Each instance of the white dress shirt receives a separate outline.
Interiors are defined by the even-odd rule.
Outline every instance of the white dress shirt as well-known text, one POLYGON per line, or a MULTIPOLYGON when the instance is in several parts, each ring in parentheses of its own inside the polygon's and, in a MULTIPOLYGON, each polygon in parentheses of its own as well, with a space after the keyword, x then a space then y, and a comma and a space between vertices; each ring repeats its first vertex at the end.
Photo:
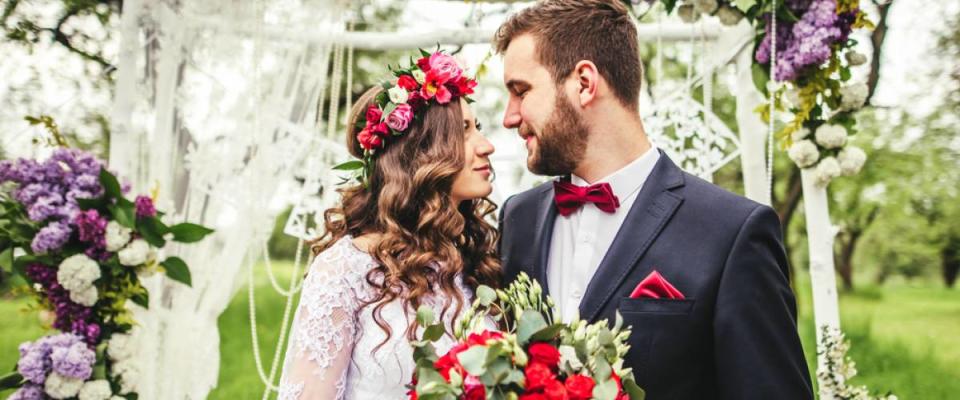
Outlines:
POLYGON ((568 322, 578 315, 578 307, 589 283, 615 238, 643 185, 661 156, 654 146, 638 158, 614 173, 593 183, 589 183, 573 174, 570 182, 581 187, 603 182, 610 183, 613 193, 619 198, 620 206, 614 213, 607 213, 597 208, 595 204, 589 202, 575 212, 565 217, 558 214, 554 225, 547 267, 547 285, 564 322, 568 322))

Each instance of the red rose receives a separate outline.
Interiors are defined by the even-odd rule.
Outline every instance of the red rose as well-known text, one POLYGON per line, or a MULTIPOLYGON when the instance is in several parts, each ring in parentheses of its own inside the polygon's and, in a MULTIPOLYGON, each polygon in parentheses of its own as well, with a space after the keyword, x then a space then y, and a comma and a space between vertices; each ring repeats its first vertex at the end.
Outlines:
POLYGON ((467 349, 469 345, 465 343, 458 343, 434 363, 434 367, 444 378, 448 383, 450 380, 450 369, 456 369, 458 373, 462 376, 466 375, 465 369, 461 365, 456 355, 467 349))
POLYGON ((475 333, 471 333, 468 338, 467 342, 472 345, 486 345, 488 341, 503 338, 502 332, 485 330, 479 334, 475 333))
POLYGON ((541 389, 550 381, 555 379, 553 371, 547 366, 541 363, 535 362, 530 362, 524 370, 526 383, 525 387, 527 391, 533 391, 541 389))
POLYGON ((422 109, 426 104, 425 100, 419 91, 410 92, 407 102, 411 107, 415 113, 422 109))
POLYGON ((547 400, 569 400, 570 398, 568 395, 567 391, 563 384, 556 380, 551 380, 545 385, 543 392, 547 400))
POLYGON ((376 124, 371 127, 371 131, 377 135, 382 137, 386 137, 389 136, 389 129, 386 123, 381 123, 376 124))
POLYGON ((382 144, 382 138, 374 133, 369 128, 365 128, 357 135, 357 139, 362 148, 369 150, 380 147, 382 144))
POLYGON ((429 55, 421 58, 417 61, 418 68, 419 67, 422 71, 427 72, 430 70, 430 59, 429 55))
POLYGON ((418 85, 417 81, 413 77, 409 75, 404 74, 399 77, 396 85, 408 91, 413 91, 418 85))
POLYGON ((464 381, 464 388, 465 390, 463 400, 484 400, 486 396, 485 388, 481 381, 477 377, 473 376, 467 376, 464 381))
POLYGON ((540 393, 526 393, 528 394, 523 394, 519 396, 519 400, 545 400, 547 399, 544 394, 540 393))
POLYGON ((366 112, 365 117, 368 124, 375 124, 380 122, 382 115, 382 110, 376 105, 374 104, 369 106, 366 112))
POLYGON ((568 377, 565 383, 565 387, 569 395, 571 400, 589 400, 592 396, 592 391, 595 384, 593 379, 585 375, 579 374, 568 377))
POLYGON ((543 342, 538 342, 531 345, 528 349, 528 353, 532 361, 542 363, 555 369, 558 365, 560 360, 560 353, 554 346, 543 342))

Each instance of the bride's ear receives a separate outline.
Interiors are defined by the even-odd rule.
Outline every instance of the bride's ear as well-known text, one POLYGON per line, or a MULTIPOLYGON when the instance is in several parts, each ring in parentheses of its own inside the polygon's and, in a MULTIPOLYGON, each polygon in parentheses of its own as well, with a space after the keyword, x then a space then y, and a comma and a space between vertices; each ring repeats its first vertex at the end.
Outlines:
POLYGON ((577 96, 580 107, 586 107, 595 101, 596 99, 601 77, 595 64, 591 61, 585 60, 581 60, 576 65, 574 69, 574 74, 577 84, 577 96))

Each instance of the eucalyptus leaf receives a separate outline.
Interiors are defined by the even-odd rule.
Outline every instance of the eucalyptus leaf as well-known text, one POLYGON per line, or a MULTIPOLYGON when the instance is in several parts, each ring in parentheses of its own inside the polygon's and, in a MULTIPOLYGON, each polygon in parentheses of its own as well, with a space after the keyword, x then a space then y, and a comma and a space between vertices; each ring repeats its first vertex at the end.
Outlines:
POLYGON ((489 307, 497 298, 496 291, 489 287, 490 286, 482 285, 477 288, 476 293, 477 298, 484 307, 489 307))
POLYGON ((645 391, 637 385, 635 381, 623 379, 622 384, 624 390, 629 396, 631 400, 645 400, 645 391))
POLYGON ((518 322, 517 335, 518 342, 525 344, 534 334, 547 327, 547 324, 541 313, 530 309, 528 309, 523 311, 518 322))
POLYGON ((425 305, 421 305, 417 311, 417 322, 420 326, 425 327, 429 326, 433 323, 435 318, 434 311, 429 307, 425 305))
POLYGON ((443 336, 444 332, 444 327, 440 324, 435 324, 427 327, 424 332, 423 336, 423 340, 433 342, 437 340, 443 336))
POLYGON ((618 393, 618 389, 617 385, 615 381, 611 379, 607 379, 605 380, 599 380, 593 389, 592 393, 595 400, 615 400, 618 393))
POLYGON ((480 376, 486 372, 486 367, 485 363, 488 351, 487 347, 480 345, 474 345, 468 349, 457 354, 457 358, 466 371, 471 375, 480 376))

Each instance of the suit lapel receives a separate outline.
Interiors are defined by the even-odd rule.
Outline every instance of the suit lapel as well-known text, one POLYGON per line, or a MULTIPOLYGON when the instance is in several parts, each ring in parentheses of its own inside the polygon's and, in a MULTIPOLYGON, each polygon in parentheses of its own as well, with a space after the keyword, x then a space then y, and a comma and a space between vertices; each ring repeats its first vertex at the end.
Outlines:
POLYGON ((682 202, 683 198, 669 190, 684 185, 683 172, 661 151, 660 159, 654 169, 648 177, 596 272, 588 285, 579 307, 580 317, 585 320, 593 322, 605 304, 609 301, 623 281, 627 277, 682 202))
POLYGON ((534 248, 537 253, 533 267, 535 276, 532 277, 537 279, 544 290, 544 295, 549 295, 549 290, 547 278, 547 266, 555 222, 558 214, 556 207, 554 205, 554 190, 552 185, 548 185, 549 189, 544 192, 540 199, 540 203, 537 209, 537 218, 534 232, 536 236, 534 243, 534 248))

